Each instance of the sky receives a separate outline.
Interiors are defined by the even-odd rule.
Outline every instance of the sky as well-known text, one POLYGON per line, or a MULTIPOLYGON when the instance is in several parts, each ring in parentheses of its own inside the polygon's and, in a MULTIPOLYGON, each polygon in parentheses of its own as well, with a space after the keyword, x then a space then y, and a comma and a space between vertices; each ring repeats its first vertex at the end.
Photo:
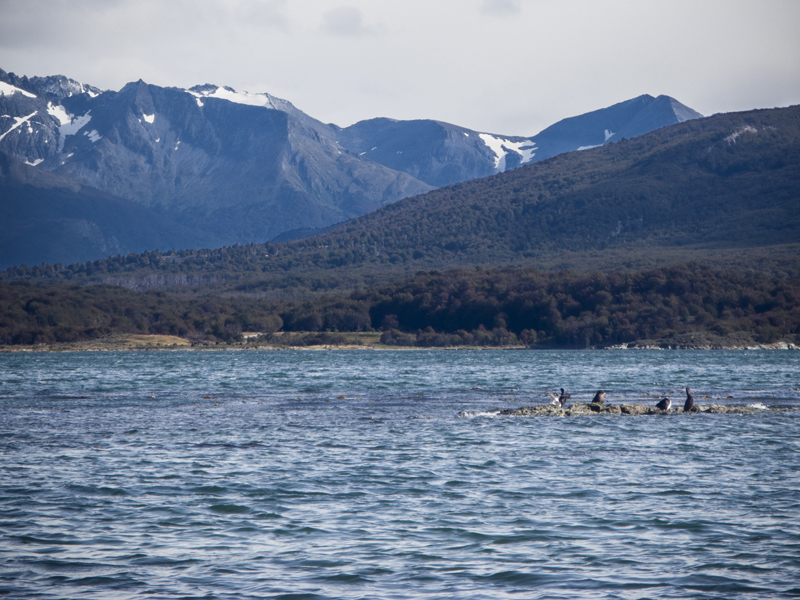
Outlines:
POLYGON ((532 136, 560 119, 588 112, 643 94, 671 96, 704 114, 800 104, 800 0, 111 0, 0 0, 0 68, 18 75, 37 76, 60 74, 100 88, 118 90, 128 82, 142 79, 154 85, 186 87, 209 82, 252 92, 266 92, 287 100, 316 119, 345 126, 367 118, 436 119, 480 131, 509 135, 532 136))

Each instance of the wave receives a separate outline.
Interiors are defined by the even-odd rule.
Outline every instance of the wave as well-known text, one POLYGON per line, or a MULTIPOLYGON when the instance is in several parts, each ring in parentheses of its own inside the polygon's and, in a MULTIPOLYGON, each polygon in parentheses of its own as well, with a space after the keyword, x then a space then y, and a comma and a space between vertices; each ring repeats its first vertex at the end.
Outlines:
POLYGON ((500 413, 500 409, 493 409, 486 411, 462 411, 458 413, 458 417, 470 418, 479 417, 497 417, 500 413))

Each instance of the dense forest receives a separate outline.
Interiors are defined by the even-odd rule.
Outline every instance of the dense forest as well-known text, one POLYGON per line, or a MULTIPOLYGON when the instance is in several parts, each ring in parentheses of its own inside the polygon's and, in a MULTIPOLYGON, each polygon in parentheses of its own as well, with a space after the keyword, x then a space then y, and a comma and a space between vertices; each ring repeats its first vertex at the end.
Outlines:
POLYGON ((242 292, 303 290, 301 295, 327 289, 341 292, 408 277, 417 271, 480 265, 487 268, 506 266, 580 270, 641 269, 686 262, 694 258, 722 266, 758 268, 757 262, 777 256, 768 267, 796 276, 800 244, 800 107, 718 115, 679 124, 633 139, 586 151, 569 153, 487 178, 460 183, 396 203, 311 238, 285 243, 252 244, 209 250, 149 252, 72 265, 19 266, 0 273, 0 279, 112 284, 137 289, 178 286, 242 292))
POLYGON ((121 333, 171 334, 198 342, 241 342, 243 332, 265 333, 251 343, 269 342, 274 332, 312 332, 302 343, 333 343, 336 332, 382 331, 381 340, 385 345, 414 346, 500 346, 518 343, 534 347, 600 347, 643 340, 659 340, 664 344, 682 345, 690 335, 768 343, 777 341, 800 342, 800 279, 788 279, 712 269, 696 263, 680 267, 647 271, 579 274, 572 272, 543 272, 532 269, 480 269, 421 272, 408 280, 376 286, 344 296, 324 296, 302 301, 259 300, 248 296, 222 296, 188 297, 157 291, 139 292, 115 286, 87 286, 9 282, 0 284, 0 344, 12 345, 63 342, 98 338, 121 333))
MULTIPOLYGON (((371 323, 390 330, 384 341, 403 340, 403 332, 418 332, 415 345, 442 345, 433 332, 459 335, 469 344, 477 334, 487 343, 485 331, 500 337, 511 334, 527 345, 547 345, 578 348, 599 347, 650 339, 658 339, 677 344, 689 334, 700 333, 723 337, 745 334, 762 343, 797 340, 800 333, 800 280, 771 279, 758 275, 712 270, 696 263, 684 267, 633 273, 545 273, 533 270, 479 270, 420 274, 409 281, 382 286, 363 296, 369 300, 371 323)), ((458 340, 451 337, 447 345, 457 344, 458 340)))

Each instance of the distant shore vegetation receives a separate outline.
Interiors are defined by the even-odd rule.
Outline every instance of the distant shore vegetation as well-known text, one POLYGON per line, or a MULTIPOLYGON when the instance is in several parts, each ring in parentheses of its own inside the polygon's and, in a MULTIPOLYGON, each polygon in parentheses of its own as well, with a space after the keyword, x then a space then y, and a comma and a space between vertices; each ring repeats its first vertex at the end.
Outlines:
POLYGON ((508 347, 597 348, 655 340, 662 346, 771 344, 775 342, 800 343, 800 280, 746 272, 715 269, 695 262, 682 266, 633 272, 544 272, 533 269, 464 269, 420 272, 410 278, 345 294, 295 300, 267 300, 245 294, 195 296, 163 291, 138 291, 111 285, 38 284, 28 281, 0 282, 0 344, 7 346, 66 343, 124 334, 177 336, 197 344, 236 343, 297 345, 339 345, 349 343, 347 333, 368 332, 380 335, 380 344, 389 347, 508 347))

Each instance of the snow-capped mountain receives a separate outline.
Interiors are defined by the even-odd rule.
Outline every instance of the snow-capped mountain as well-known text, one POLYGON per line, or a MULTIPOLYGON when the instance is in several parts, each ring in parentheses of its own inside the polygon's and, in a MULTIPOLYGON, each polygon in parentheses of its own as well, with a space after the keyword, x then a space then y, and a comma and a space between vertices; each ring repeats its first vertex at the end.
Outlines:
MULTIPOLYGON (((209 245, 260 242, 294 230, 310 231, 376 210, 381 206, 452 183, 490 175, 548 158, 560 153, 609 143, 701 115, 670 98, 645 96, 562 121, 532 137, 495 135, 432 120, 404 121, 373 119, 344 128, 314 120, 287 101, 262 93, 249 93, 209 84, 187 89, 150 85, 142 81, 130 83, 118 91, 104 91, 61 76, 23 78, 0 70, 0 150, 19 160, 82 186, 142 205, 167 221, 180 222, 193 232, 206 232, 209 245)), ((14 203, 16 198, 6 197, 3 202, 14 203)), ((185 234, 175 247, 189 239, 185 234)))
POLYGON ((701 117, 699 113, 670 97, 642 96, 602 109, 560 121, 532 137, 507 136, 475 131, 439 121, 425 120, 400 121, 383 118, 362 121, 340 130, 339 139, 342 144, 359 155, 394 169, 406 172, 427 183, 437 187, 489 175, 546 159, 565 152, 587 149, 641 135, 662 127, 701 117))
POLYGON ((535 145, 529 138, 482 133, 440 121, 425 120, 400 121, 384 118, 379 118, 359 122, 339 131, 339 142, 358 155, 397 170, 403 171, 433 186, 438 187, 462 181, 491 175, 530 162, 535 152, 535 145))
POLYGON ((303 227, 321 227, 369 212, 389 203, 433 188, 409 175, 354 155, 336 142, 334 129, 305 115, 289 103, 266 94, 248 94, 213 85, 198 86, 187 90, 149 85, 141 81, 128 84, 118 92, 79 88, 59 98, 43 94, 29 82, 0 73, 3 86, 0 106, 0 149, 28 163, 79 183, 153 208, 228 244, 265 241, 286 230, 303 227))
POLYGON ((0 149, 31 165, 37 165, 58 151, 59 140, 63 140, 65 136, 75 133, 79 127, 79 123, 71 124, 62 105, 64 100, 73 96, 84 95, 94 97, 102 92, 98 89, 61 76, 21 78, 0 70, 0 149))
POLYGON ((662 95, 655 98, 649 95, 643 95, 636 98, 578 116, 561 120, 530 139, 537 147, 533 162, 571 151, 583 150, 640 136, 663 127, 702 117, 699 113, 668 96, 662 95))

